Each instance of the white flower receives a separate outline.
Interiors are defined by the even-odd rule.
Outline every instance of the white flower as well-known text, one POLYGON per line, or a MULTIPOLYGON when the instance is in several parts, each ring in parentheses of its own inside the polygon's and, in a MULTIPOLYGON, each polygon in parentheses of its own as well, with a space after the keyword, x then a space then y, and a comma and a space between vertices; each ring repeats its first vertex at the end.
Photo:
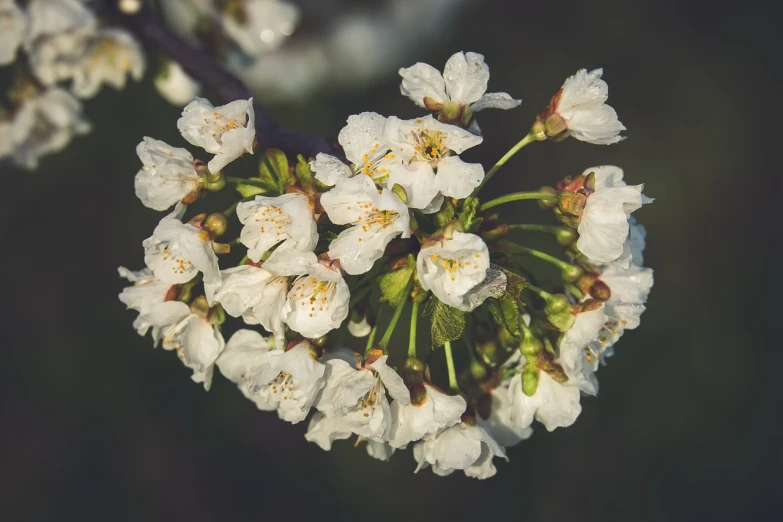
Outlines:
MULTIPOLYGON (((623 252, 613 264, 620 267, 626 267, 631 263, 639 266, 643 266, 643 252, 645 247, 646 235, 646 228, 642 225, 638 224, 634 216, 630 216, 628 220, 629 230, 628 238, 624 241, 623 252)), ((654 200, 643 195, 643 204, 654 200)))
POLYGON ((402 158, 407 164, 390 168, 390 174, 384 185, 390 187, 397 183, 406 190, 408 207, 422 209, 428 207, 439 194, 460 199, 467 197, 480 184, 484 177, 484 171, 482 165, 465 163, 456 155, 482 142, 482 138, 456 126, 441 123, 430 115, 425 117, 406 121, 392 116, 388 119, 384 128, 383 141, 389 144, 391 151, 402 158))
POLYGON ((359 173, 366 174, 379 183, 384 183, 388 178, 393 167, 403 164, 402 160, 382 139, 387 119, 379 114, 370 112, 365 112, 358 115, 352 115, 348 118, 346 126, 341 130, 338 136, 338 141, 343 149, 347 160, 351 163, 350 167, 335 157, 324 153, 319 153, 311 163, 311 167, 317 180, 332 187, 340 179, 349 177, 359 173))
POLYGON ((506 458, 504 449, 481 427, 460 423, 444 430, 433 436, 428 436, 422 441, 415 444, 413 448, 413 455, 418 464, 416 472, 431 465, 435 474, 445 476, 450 474, 457 470, 463 470, 466 476, 480 479, 484 479, 494 476, 497 471, 492 461, 494 457, 506 458))
POLYGON ((314 359, 310 343, 302 342, 286 351, 272 349, 272 345, 257 332, 249 330, 239 330, 230 340, 217 362, 218 367, 223 375, 239 385, 240 390, 262 410, 271 410, 276 409, 280 418, 289 422, 297 423, 305 419, 324 383, 325 366, 314 359))
POLYGON ((245 53, 253 56, 277 49, 287 37, 292 34, 299 20, 300 15, 299 10, 295 5, 277 0, 247 0, 239 5, 239 11, 225 12, 222 17, 222 26, 226 34, 233 39, 245 53))
POLYGON ((645 309, 645 304, 653 284, 653 269, 645 268, 633 264, 626 270, 613 266, 609 266, 600 275, 601 281, 608 285, 611 291, 611 296, 605 304, 607 317, 618 319, 620 322, 619 326, 625 329, 633 329, 639 325, 639 317, 645 309))
POLYGON ((470 108, 474 113, 487 108, 510 109, 519 106, 522 100, 516 100, 506 93, 486 93, 489 76, 489 68, 485 62, 483 55, 471 52, 466 53, 460 52, 449 57, 442 75, 436 68, 424 63, 418 63, 411 67, 399 69, 399 73, 402 77, 401 92, 412 100, 420 107, 432 110, 434 106, 452 103, 470 108))
POLYGON ((505 447, 511 447, 530 437, 533 431, 530 426, 521 426, 512 422, 511 400, 509 394, 509 382, 504 382, 498 387, 494 389, 487 396, 489 403, 485 405, 489 411, 483 412, 480 401, 476 420, 478 425, 485 429, 498 443, 505 447), (486 419, 482 413, 487 413, 486 419))
POLYGON ((162 219, 154 231, 152 236, 143 242, 145 253, 144 259, 147 266, 161 281, 172 284, 184 283, 192 279, 199 271, 203 273, 205 283, 212 284, 220 282, 220 275, 217 258, 213 250, 211 235, 205 230, 200 230, 193 225, 179 221, 185 210, 185 205, 178 204, 174 211, 162 219))
POLYGON ((584 174, 595 173, 595 191, 587 197, 578 228, 579 238, 577 242, 577 248, 595 264, 608 263, 616 263, 626 269, 631 263, 630 256, 623 256, 625 243, 629 236, 629 218, 630 214, 652 200, 642 194, 643 185, 627 186, 623 180, 623 170, 614 166, 603 166, 586 169, 584 174))
POLYGON ((420 283, 424 290, 430 290, 441 302, 469 312, 471 304, 467 296, 470 291, 485 280, 489 266, 489 253, 486 245, 479 236, 454 231, 452 239, 444 239, 432 245, 421 249, 417 258, 417 272, 420 283))
POLYGON ((58 36, 71 31, 80 30, 87 30, 94 31, 97 25, 97 21, 91 10, 78 0, 33 0, 26 6, 29 19, 25 43, 28 50, 43 37, 58 36))
POLYGON ((556 362, 561 365, 569 378, 568 384, 577 387, 587 394, 594 395, 598 392, 598 381, 594 374, 597 367, 599 357, 606 344, 599 337, 607 322, 604 305, 594 310, 578 313, 572 326, 565 333, 560 343, 559 356, 556 362), (598 342, 600 349, 596 350, 594 342, 598 342))
POLYGON ((277 244, 282 242, 270 256, 267 262, 274 263, 276 257, 286 250, 291 249, 301 252, 311 252, 317 244, 318 238, 317 229, 309 199, 304 195, 291 193, 276 197, 256 196, 254 201, 239 203, 236 210, 238 218, 244 226, 240 234, 241 243, 248 248, 247 256, 253 261, 260 262, 264 254, 277 244))
POLYGON ((330 243, 329 259, 339 259, 341 268, 351 275, 363 274, 371 269, 373 265, 383 254, 386 247, 393 238, 399 235, 404 238, 410 237, 410 223, 408 207, 388 188, 379 193, 372 179, 364 174, 351 178, 339 180, 333 189, 323 194, 320 201, 324 209, 332 222, 339 225, 351 224, 353 226, 341 232, 337 238, 330 243))
POLYGON ((459 423, 467 405, 465 400, 460 395, 447 395, 428 383, 424 382, 421 390, 423 394, 417 403, 412 403, 409 399, 405 402, 394 400, 391 405, 392 424, 389 436, 389 444, 395 448, 401 448, 412 442, 418 441, 427 435, 434 435, 443 429, 459 423))
POLYGON ((262 268, 248 264, 223 270, 221 274, 221 282, 215 285, 205 285, 208 302, 219 302, 227 313, 234 317, 241 317, 249 324, 261 324, 265 329, 273 334, 280 348, 284 346, 284 326, 280 316, 288 291, 288 278, 275 275, 262 268))
POLYGON ((176 310, 172 308, 166 311, 169 315, 166 320, 170 320, 178 314, 182 315, 179 321, 164 330, 162 338, 162 347, 167 350, 175 350, 178 357, 185 366, 193 370, 193 382, 202 383, 207 391, 210 389, 215 363, 225 346, 225 342, 218 326, 210 324, 209 317, 203 317, 191 311, 184 303, 178 303, 184 306, 176 310))
POLYGON ((140 45, 130 33, 119 29, 103 29, 91 41, 84 55, 78 63, 73 72, 73 80, 72 91, 79 98, 91 98, 99 92, 103 84, 107 84, 117 89, 121 89, 125 87, 127 75, 138 81, 143 77, 146 66, 146 59, 140 45))
POLYGON ((347 316, 349 311, 350 291, 340 272, 318 263, 313 263, 307 270, 307 274, 297 278, 294 282, 281 313, 281 319, 293 330, 308 338, 317 338, 340 326, 347 316))
POLYGON ((0 65, 6 65, 11 63, 15 60, 17 50, 26 34, 28 26, 28 21, 26 13, 16 5, 15 0, 0 0, 0 65))
POLYGON ((177 127, 185 139, 192 144, 202 148, 215 156, 208 164, 208 169, 215 174, 228 164, 246 153, 253 153, 253 144, 255 137, 255 118, 252 100, 238 100, 222 106, 214 107, 207 99, 197 98, 183 109, 182 116, 177 123, 177 127))
POLYGON ((162 141, 147 137, 138 145, 136 151, 143 165, 141 170, 137 174, 135 180, 135 193, 145 206, 160 211, 166 210, 177 203, 190 194, 199 190, 200 178, 194 166, 194 160, 192 156, 186 149, 172 147, 162 141))
POLYGON ((404 404, 410 404, 409 392, 402 379, 395 371, 386 364, 388 356, 384 355, 372 362, 365 364, 364 368, 357 369, 343 359, 333 358, 323 363, 327 366, 326 383, 315 405, 327 418, 336 417, 343 418, 344 426, 363 438, 381 441, 386 441, 392 421, 389 402, 386 396, 386 390, 396 400, 404 404))
MULTIPOLYGON (((133 272, 123 267, 119 267, 118 271, 120 276, 134 284, 123 289, 119 296, 120 301, 130 309, 138 311, 139 315, 133 324, 139 335, 146 335, 149 328, 153 328, 152 337, 158 341, 160 326, 156 326, 148 321, 152 316, 158 323, 160 317, 166 315, 166 309, 174 308, 176 313, 176 309, 182 309, 177 305, 172 307, 167 299, 172 289, 172 285, 157 280, 149 269, 133 272)), ((164 321, 164 327, 173 323, 164 321)), ((183 305, 187 307, 183 302, 178 304, 183 305)))
POLYGON ((568 427, 573 423, 581 412, 579 388, 568 383, 562 384, 554 380, 545 371, 540 371, 537 389, 531 398, 524 393, 522 386, 522 374, 516 374, 509 383, 509 402, 511 423, 520 429, 528 428, 532 423, 534 418, 543 424, 549 432, 559 427, 568 427))
POLYGON ((13 161, 20 166, 30 169, 36 169, 40 158, 58 152, 66 147, 74 136, 90 132, 91 126, 82 116, 82 104, 66 92, 57 88, 52 88, 35 97, 24 102, 14 119, 12 126, 12 136, 17 143, 11 154, 13 161))
POLYGON ((626 129, 619 120, 615 111, 612 107, 606 104, 608 97, 608 85, 601 78, 603 70, 599 68, 588 73, 584 68, 564 81, 556 106, 556 113, 566 122, 568 134, 579 140, 595 144, 612 144, 625 139, 618 134, 626 129))
POLYGON ((185 105, 197 97, 201 89, 201 85, 188 75, 178 63, 170 61, 166 61, 156 76, 154 82, 156 88, 161 95, 173 105, 181 107, 185 105))

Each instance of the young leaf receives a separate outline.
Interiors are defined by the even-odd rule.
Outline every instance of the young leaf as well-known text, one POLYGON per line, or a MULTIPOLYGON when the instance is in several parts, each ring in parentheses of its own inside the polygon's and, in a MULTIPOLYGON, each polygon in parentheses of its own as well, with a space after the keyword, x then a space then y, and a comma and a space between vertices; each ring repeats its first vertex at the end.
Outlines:
POLYGON ((261 156, 259 163, 259 177, 264 184, 269 186, 270 190, 273 190, 281 194, 284 193, 285 186, 295 182, 289 171, 289 166, 287 158, 281 150, 277 149, 267 149, 261 156))
POLYGON ((399 304, 401 300, 406 299, 405 290, 412 275, 415 267, 408 265, 389 272, 379 278, 379 283, 381 294, 380 298, 381 302, 388 302, 391 306, 395 307, 399 304))
POLYGON ((498 325, 504 327, 510 334, 516 338, 520 338, 521 334, 519 328, 519 312, 516 300, 507 294, 497 298, 489 298, 486 302, 489 310, 493 318, 498 325))
POLYGON ((455 308, 449 306, 437 300, 432 310, 431 329, 432 348, 436 349, 448 342, 455 340, 461 337, 464 331, 465 325, 465 313, 455 308))
MULTIPOLYGON (((250 185, 240 184, 235 187, 240 194, 243 198, 247 198, 252 196, 262 194, 260 195, 266 194, 269 190, 266 188, 259 187, 254 185, 250 185)), ((263 181, 259 178, 249 178, 249 180, 256 181, 263 181)))

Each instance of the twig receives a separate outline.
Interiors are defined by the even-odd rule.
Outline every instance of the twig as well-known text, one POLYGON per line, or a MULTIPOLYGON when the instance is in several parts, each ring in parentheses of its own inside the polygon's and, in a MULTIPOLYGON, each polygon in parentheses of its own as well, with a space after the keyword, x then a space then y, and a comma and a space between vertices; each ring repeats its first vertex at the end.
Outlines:
MULTIPOLYGON (((213 92, 225 103, 240 99, 249 99, 251 94, 243 82, 217 62, 207 53, 192 46, 176 34, 146 7, 133 14, 125 14, 118 9, 115 2, 108 0, 106 4, 118 22, 131 32, 151 51, 159 53, 182 66, 186 73, 213 92)), ((284 127, 272 120, 260 104, 254 103, 256 129, 259 149, 277 148, 289 155, 301 154, 307 157, 314 157, 319 151, 341 156, 331 141, 324 137, 307 135, 284 127)))

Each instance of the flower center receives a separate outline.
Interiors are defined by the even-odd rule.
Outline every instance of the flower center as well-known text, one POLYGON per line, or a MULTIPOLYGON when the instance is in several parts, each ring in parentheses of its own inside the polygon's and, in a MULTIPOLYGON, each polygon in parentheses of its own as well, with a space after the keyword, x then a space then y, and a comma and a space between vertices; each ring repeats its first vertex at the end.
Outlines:
POLYGON ((262 234, 270 234, 275 236, 280 240, 288 238, 287 229, 291 222, 290 218, 279 208, 275 206, 264 206, 255 212, 254 221, 259 224, 259 229, 262 234))
POLYGON ((314 315, 325 310, 326 305, 332 297, 337 285, 332 282, 319 280, 311 276, 300 277, 295 283, 290 299, 294 301, 299 300, 299 306, 306 311, 309 307, 309 317, 314 317, 314 315))
POLYGON ((463 269, 471 267, 476 270, 480 268, 479 267, 477 260, 481 257, 479 253, 474 253, 476 254, 463 256, 456 258, 449 258, 443 257, 438 254, 433 254, 429 256, 431 261, 436 267, 441 268, 449 274, 452 281, 456 281, 456 275, 463 269))
POLYGON ((420 129, 410 131, 414 141, 414 149, 417 156, 421 159, 425 161, 437 163, 438 160, 449 155, 450 151, 446 146, 447 136, 443 133, 439 131, 426 128, 420 129))
POLYGON ((171 261, 171 270, 176 274, 183 274, 193 266, 192 263, 174 252, 170 251, 168 247, 167 247, 162 250, 162 261, 171 261))
POLYGON ((362 162, 358 167, 358 172, 368 175, 375 181, 380 183, 389 177, 389 171, 387 167, 388 163, 396 158, 396 155, 387 148, 382 146, 376 142, 369 151, 362 158, 362 162))
POLYGON ((379 377, 376 377, 376 381, 375 386, 362 397, 356 407, 355 406, 353 412, 362 412, 362 416, 365 418, 369 418, 374 413, 375 409, 379 406, 380 400, 385 394, 385 390, 379 377))

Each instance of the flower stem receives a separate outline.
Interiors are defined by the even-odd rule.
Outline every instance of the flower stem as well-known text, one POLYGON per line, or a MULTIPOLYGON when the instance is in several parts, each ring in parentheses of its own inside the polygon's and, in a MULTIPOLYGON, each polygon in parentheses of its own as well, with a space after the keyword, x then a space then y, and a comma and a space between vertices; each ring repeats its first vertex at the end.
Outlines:
POLYGON ((506 241, 501 241, 500 244, 508 252, 512 254, 527 254, 555 265, 562 270, 571 270, 572 265, 562 260, 541 251, 522 246, 506 241))
POLYGON ((268 187, 260 181, 243 178, 225 176, 226 183, 237 185, 248 185, 257 187, 267 189, 268 187))
POLYGON ((406 286, 403 296, 395 309, 394 314, 382 338, 379 343, 379 347, 385 352, 394 330, 409 296, 413 286, 413 276, 411 276, 406 286))
POLYGON ((510 230, 517 230, 536 231, 549 233, 553 234, 557 234, 560 228, 556 226, 543 225, 537 224, 510 224, 509 227, 510 230))
POLYGON ((366 345, 366 350, 364 351, 369 351, 373 346, 374 340, 376 336, 377 332, 377 325, 373 325, 369 334, 368 337, 366 345))
POLYGON ((532 142, 537 141, 535 137, 532 133, 529 133, 506 153, 486 174, 480 185, 476 188, 472 194, 474 196, 479 192, 499 169, 512 157, 520 150, 532 142))
POLYGON ((416 356, 416 342, 417 324, 419 308, 420 302, 414 301, 412 305, 409 338, 408 357, 415 358, 416 356))
POLYGON ((516 193, 508 194, 491 200, 485 203, 480 206, 480 211, 485 211, 502 204, 522 200, 550 200, 554 201, 558 198, 552 194, 544 192, 518 192, 516 193))
POLYGON ((444 345, 445 356, 446 360, 449 382, 449 386, 451 390, 458 393, 459 389, 454 363, 451 345, 451 341, 447 341, 444 345))
POLYGON ((532 284, 528 283, 525 287, 525 289, 528 289, 539 295, 543 299, 548 301, 552 298, 552 294, 551 294, 532 284))

